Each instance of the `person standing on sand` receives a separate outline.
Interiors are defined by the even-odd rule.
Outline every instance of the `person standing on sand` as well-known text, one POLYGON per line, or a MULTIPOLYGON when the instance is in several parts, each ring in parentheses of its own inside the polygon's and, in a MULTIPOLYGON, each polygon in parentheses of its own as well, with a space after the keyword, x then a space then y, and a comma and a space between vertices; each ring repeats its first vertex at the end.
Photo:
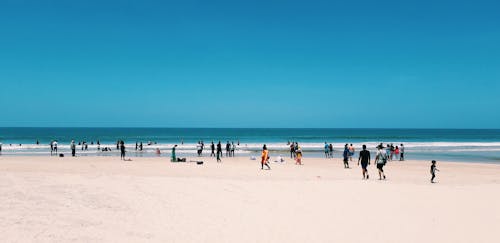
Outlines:
POLYGON ((221 159, 222 152, 218 153, 220 152, 217 152, 217 157, 216 155, 217 162, 222 162, 221 159))
POLYGON ((197 146, 196 144, 197 152, 198 157, 201 157, 202 153, 202 148, 201 141, 198 141, 197 146))
POLYGON ((302 158, 303 156, 301 147, 297 147, 299 148, 296 151, 296 163, 294 164, 298 165, 302 165, 302 158))
POLYGON ((345 144, 344 148, 343 155, 344 168, 349 168, 349 157, 350 153, 348 148, 348 144, 345 144))
POLYGON ((434 160, 432 160, 430 169, 431 177, 431 183, 434 183, 435 176, 435 172, 438 171, 439 171, 436 167, 436 161, 434 160))
POLYGON ((222 148, 220 140, 217 145, 217 152, 218 156, 222 157, 222 148))
POLYGON ((367 169, 367 168, 370 163, 371 158, 370 157, 370 153, 367 149, 366 151, 366 145, 364 145, 362 146, 363 150, 359 152, 358 165, 359 167, 361 161, 362 173, 363 175, 363 179, 369 179, 369 175, 367 169))
POLYGON ((125 155, 126 153, 124 141, 122 140, 123 141, 119 141, 119 145, 121 160, 125 160, 125 155))
POLYGON ((268 170, 270 170, 271 169, 268 163, 269 157, 269 153, 267 149, 267 146, 264 144, 262 152, 261 161, 261 169, 264 169, 264 165, 267 166, 268 170))
POLYGON ((293 158, 295 154, 295 147, 293 141, 290 146, 290 154, 291 158, 293 158))
POLYGON ((74 140, 72 140, 70 146, 72 153, 72 157, 75 157, 76 155, 76 145, 74 140))
POLYGON ((324 144, 324 148, 325 158, 329 158, 329 147, 326 141, 324 144))
POLYGON ((231 154, 230 149, 231 145, 230 145, 229 141, 227 141, 226 146, 226 157, 231 157, 231 154))
POLYGON ((176 153, 175 151, 177 146, 179 145, 174 145, 174 147, 172 147, 171 160, 171 162, 177 162, 176 153))
POLYGON ((0 141, 0 154, 2 151, 2 143, 0 141))
POLYGON ((355 148, 354 148, 353 144, 350 144, 349 149, 349 160, 352 161, 352 157, 353 157, 355 152, 355 148))
POLYGON ((235 142, 232 142, 231 147, 231 156, 234 157, 235 156, 235 152, 236 146, 234 143, 235 142))
POLYGON ((385 172, 384 174, 383 168, 387 162, 388 157, 386 151, 384 151, 384 148, 382 144, 381 144, 377 147, 378 149, 378 151, 376 155, 375 163, 377 167, 379 175, 379 180, 386 179, 385 172))
POLYGON ((329 157, 332 158, 333 158, 333 145, 331 144, 329 144, 329 157))
POLYGON ((138 149, 138 142, 136 140, 135 147, 136 152, 138 149))
POLYGON ((51 156, 52 156, 54 150, 53 143, 54 145, 54 141, 52 141, 50 142, 51 156))
POLYGON ((400 144, 400 157, 399 161, 404 161, 404 145, 402 144, 400 144))
POLYGON ((210 147, 211 147, 211 152, 210 157, 214 156, 215 158, 215 146, 212 140, 210 147))
POLYGON ((57 155, 58 149, 58 144, 56 139, 53 143, 53 149, 56 155, 57 155))

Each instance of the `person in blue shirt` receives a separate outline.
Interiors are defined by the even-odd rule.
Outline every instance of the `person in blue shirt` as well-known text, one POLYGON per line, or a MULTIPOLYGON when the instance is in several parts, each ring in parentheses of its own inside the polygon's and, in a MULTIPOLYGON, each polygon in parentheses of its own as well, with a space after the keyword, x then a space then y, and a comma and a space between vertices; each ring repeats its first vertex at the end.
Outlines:
POLYGON ((344 150, 343 152, 343 156, 344 168, 349 168, 349 163, 348 163, 350 155, 350 150, 349 152, 348 144, 345 144, 344 150))

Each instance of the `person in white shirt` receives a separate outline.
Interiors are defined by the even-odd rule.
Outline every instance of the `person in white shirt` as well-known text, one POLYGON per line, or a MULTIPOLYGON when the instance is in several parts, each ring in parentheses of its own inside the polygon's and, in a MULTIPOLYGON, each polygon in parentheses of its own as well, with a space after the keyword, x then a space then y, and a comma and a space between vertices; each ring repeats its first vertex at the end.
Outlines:
POLYGON ((381 144, 376 148, 378 149, 375 160, 375 163, 377 167, 379 175, 379 180, 386 179, 385 172, 384 174, 383 168, 387 162, 387 155, 382 144, 381 144))

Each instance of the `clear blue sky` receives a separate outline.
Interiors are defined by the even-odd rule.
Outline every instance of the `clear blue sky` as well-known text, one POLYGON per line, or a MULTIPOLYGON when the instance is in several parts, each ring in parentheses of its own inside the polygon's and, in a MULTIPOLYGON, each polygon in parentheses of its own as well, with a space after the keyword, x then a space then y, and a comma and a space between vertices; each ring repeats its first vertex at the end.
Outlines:
POLYGON ((272 127, 467 128, 500 128, 500 4, 496 1, 350 1, 341 2, 327 1, 37 1, 7 0, 0 2, 0 126, 144 126, 167 127, 272 127))

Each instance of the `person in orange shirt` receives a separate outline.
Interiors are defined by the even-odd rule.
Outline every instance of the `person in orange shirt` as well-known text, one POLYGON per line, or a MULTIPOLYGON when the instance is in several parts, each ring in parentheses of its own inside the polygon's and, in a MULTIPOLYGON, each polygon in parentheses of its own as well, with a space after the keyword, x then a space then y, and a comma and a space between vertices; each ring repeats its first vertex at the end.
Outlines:
POLYGON ((265 144, 264 144, 262 153, 261 164, 261 169, 264 169, 264 164, 269 170, 271 169, 268 163, 269 155, 269 153, 265 144))
POLYGON ((302 151, 301 147, 298 147, 298 148, 296 152, 297 156, 296 157, 296 163, 294 164, 298 165, 302 165, 302 151))

